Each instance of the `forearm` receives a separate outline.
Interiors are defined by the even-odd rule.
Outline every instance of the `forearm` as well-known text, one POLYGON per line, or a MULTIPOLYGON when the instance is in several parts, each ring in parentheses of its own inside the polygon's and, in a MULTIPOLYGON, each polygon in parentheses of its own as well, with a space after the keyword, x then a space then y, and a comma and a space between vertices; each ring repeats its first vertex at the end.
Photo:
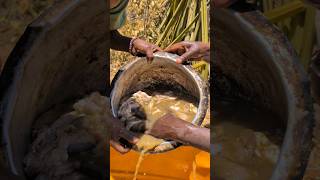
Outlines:
POLYGON ((146 133, 162 139, 169 139, 174 140, 187 145, 193 146, 206 151, 209 152, 210 150, 210 130, 206 128, 204 128, 198 127, 188 122, 183 120, 176 117, 171 114, 168 114, 162 117, 153 124, 149 125, 149 129, 146 133))
POLYGON ((188 125, 184 130, 184 132, 177 135, 176 141, 182 142, 183 143, 187 145, 193 146, 208 152, 210 152, 210 129, 206 128, 197 127, 193 125, 188 125))
POLYGON ((112 31, 111 32, 111 49, 113 49, 119 51, 129 52, 129 49, 131 38, 124 36, 123 36, 116 30, 112 31))

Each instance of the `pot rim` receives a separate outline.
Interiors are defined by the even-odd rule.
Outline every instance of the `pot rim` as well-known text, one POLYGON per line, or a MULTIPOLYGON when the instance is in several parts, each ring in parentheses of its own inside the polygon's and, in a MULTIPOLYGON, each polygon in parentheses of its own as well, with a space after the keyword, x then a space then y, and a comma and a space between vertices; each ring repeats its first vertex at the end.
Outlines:
MULTIPOLYGON (((194 80, 195 83, 198 88, 199 94, 199 100, 197 113, 191 123, 200 127, 204 119, 208 108, 209 98, 208 99, 209 94, 208 85, 190 65, 181 65, 184 71, 190 75, 194 80)), ((122 75, 122 71, 123 72, 130 68, 136 63, 142 60, 142 61, 146 61, 146 60, 145 56, 141 58, 137 58, 133 61, 127 64, 120 68, 113 79, 111 83, 111 87, 110 102, 113 116, 117 118, 117 109, 114 104, 116 103, 114 99, 116 93, 115 88, 116 90, 119 86, 119 81, 121 81, 122 75)), ((179 57, 178 55, 165 52, 157 52, 155 53, 154 54, 154 60, 158 58, 165 59, 172 62, 176 63, 176 58, 179 57)), ((159 151, 161 152, 155 152, 151 151, 150 153, 159 153, 169 151, 174 149, 181 145, 182 144, 175 141, 166 141, 162 143, 158 146, 163 146, 169 143, 173 146, 170 148, 164 148, 166 149, 159 151)))

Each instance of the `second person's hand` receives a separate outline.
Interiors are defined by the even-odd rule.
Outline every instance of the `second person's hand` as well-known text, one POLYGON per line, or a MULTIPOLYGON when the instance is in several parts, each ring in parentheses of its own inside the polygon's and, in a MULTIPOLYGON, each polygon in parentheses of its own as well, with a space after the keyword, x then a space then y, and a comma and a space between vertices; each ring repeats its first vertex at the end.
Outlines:
POLYGON ((188 60, 195 61, 201 60, 202 59, 209 63, 210 59, 210 44, 201 42, 194 42, 184 41, 172 45, 166 48, 164 51, 177 54, 181 56, 176 59, 176 62, 180 64, 188 60))
POLYGON ((110 127, 110 135, 111 137, 110 142, 111 146, 119 152, 123 154, 128 152, 131 150, 132 146, 136 144, 139 140, 139 138, 133 133, 126 129, 120 120, 115 118, 111 118, 108 123, 110 127))

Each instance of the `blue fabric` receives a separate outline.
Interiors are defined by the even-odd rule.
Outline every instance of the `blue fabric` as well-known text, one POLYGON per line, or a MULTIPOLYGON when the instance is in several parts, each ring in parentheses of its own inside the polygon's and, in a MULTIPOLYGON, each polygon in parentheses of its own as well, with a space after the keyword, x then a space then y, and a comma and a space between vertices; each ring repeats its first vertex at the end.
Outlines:
POLYGON ((128 4, 129 0, 120 0, 119 4, 116 6, 110 9, 110 30, 116 30, 120 28, 125 24, 126 18, 126 8, 128 4))

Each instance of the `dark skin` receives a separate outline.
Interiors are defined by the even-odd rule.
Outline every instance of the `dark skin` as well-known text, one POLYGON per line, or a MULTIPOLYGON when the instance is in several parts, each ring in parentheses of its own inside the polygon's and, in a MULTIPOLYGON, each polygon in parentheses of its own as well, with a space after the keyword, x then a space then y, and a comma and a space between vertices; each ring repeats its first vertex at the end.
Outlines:
MULTIPOLYGON (((210 151, 210 130, 206 128, 197 127, 192 124, 182 120, 170 114, 167 114, 159 119, 147 133, 156 137, 164 139, 171 139, 180 142, 184 144, 193 146, 208 152, 210 151)), ((193 42, 183 41, 166 48, 164 51, 181 55, 175 61, 180 64, 184 62, 189 60, 193 61, 197 61, 202 59, 206 61, 206 62, 210 62, 210 44, 201 42, 193 42)), ((210 2, 213 3, 213 7, 222 8, 230 6, 230 5, 237 0, 215 0, 210 2)), ((310 0, 306 1, 318 8, 320 7, 319 2, 315 0, 310 0)))
MULTIPOLYGON (((148 62, 151 62, 153 59, 154 58, 153 53, 161 50, 159 47, 153 44, 147 42, 139 38, 137 38, 137 39, 133 41, 133 47, 134 51, 136 51, 138 56, 145 56, 148 62)), ((118 51, 129 52, 129 50, 130 42, 132 38, 127 37, 122 35, 116 30, 112 31, 111 32, 111 42, 117 42, 115 43, 111 43, 111 49, 117 50, 118 51)))
MULTIPOLYGON (((138 137, 136 136, 125 128, 121 121, 115 118, 114 119, 111 113, 109 114, 111 118, 106 121, 109 125, 111 133, 111 137, 110 143, 113 148, 119 152, 123 154, 129 152, 131 149, 132 145, 136 144, 138 141, 138 137)), ((157 46, 149 43, 141 39, 138 38, 133 41, 132 45, 133 50, 140 56, 146 56, 147 61, 150 62, 154 59, 153 53, 157 51, 161 51, 161 49, 157 46)), ((110 32, 111 34, 111 42, 115 42, 111 44, 111 49, 119 51, 127 52, 131 51, 129 49, 131 38, 122 35, 116 30, 110 32)))
MULTIPOLYGON (((210 151, 210 129, 197 127, 192 124, 182 120, 169 114, 159 119, 154 125, 153 128, 145 132, 156 137, 164 139, 169 139, 177 141, 187 145, 193 146, 208 152, 210 151)), ((203 59, 209 62, 210 58, 209 56, 210 52, 210 45, 206 43, 198 42, 181 42, 173 45, 165 49, 165 51, 178 54, 181 56, 177 59, 177 63, 181 63, 188 60, 198 60, 203 59)), ((117 123, 114 125, 114 129, 111 133, 115 135, 111 137, 111 144, 118 152, 125 153, 129 151, 131 146, 127 144, 136 144, 138 140, 132 133, 124 129, 123 124, 116 125, 121 121, 117 120, 113 121, 117 123), (125 139, 127 143, 126 145, 120 143, 119 138, 125 139)))
MULTIPOLYGON (((210 57, 209 56, 210 45, 206 44, 186 42, 179 43, 167 48, 166 51, 169 52, 176 53, 183 56, 177 59, 177 63, 181 63, 187 60, 196 60, 203 59, 209 62, 210 57)), ((112 123, 111 134, 111 139, 110 143, 115 149, 121 153, 125 153, 129 151, 132 145, 137 143, 138 139, 135 135, 126 130, 119 120, 113 118, 112 123), (126 143, 122 143, 124 139, 126 143)), ((186 125, 185 123, 184 127, 188 127, 188 131, 194 130, 194 134, 190 135, 173 137, 171 138, 183 143, 193 145, 202 149, 209 151, 210 142, 208 145, 209 140, 201 143, 202 144, 195 144, 199 142, 196 135, 200 135, 205 136, 207 130, 195 130, 196 129, 192 124, 186 125)), ((133 44, 133 48, 138 56, 146 56, 147 61, 150 62, 154 59, 153 53, 161 50, 158 46, 151 44, 141 39, 136 39, 133 44)), ((111 49, 120 51, 129 52, 129 49, 131 38, 122 35, 116 30, 114 30, 110 32, 111 34, 111 49)), ((226 7, 233 3, 234 0, 212 0, 211 2, 213 7, 219 8, 226 7)), ((174 121, 182 125, 186 122, 175 118, 169 117, 174 121)), ((110 7, 113 7, 119 2, 115 0, 110 0, 110 7)), ((161 120, 155 127, 161 126, 163 124, 161 120)), ((160 132, 156 131, 154 132, 158 132, 157 136, 161 137, 160 132)), ((164 120, 169 120, 167 116, 164 120)))
MULTIPOLYGON (((170 139, 175 140, 184 144, 193 146, 208 152, 210 151, 210 130, 206 128, 200 128, 195 126, 169 114, 161 118, 157 121, 152 129, 147 131, 149 134, 159 138, 170 139)), ((208 43, 196 42, 189 42, 185 41, 183 42, 177 43, 165 49, 165 51, 178 54, 181 56, 177 59, 177 63, 183 63, 184 61, 191 60, 195 61, 198 60, 203 59, 209 62, 210 60, 210 46, 208 43)), ((121 153, 125 153, 130 151, 131 145, 129 144, 136 144, 139 138, 124 128, 123 124, 121 124, 119 120, 115 119, 114 118, 111 130, 111 139, 110 143, 115 149, 121 153)), ((113 31, 112 35, 114 42, 124 42, 122 43, 116 43, 111 47, 117 50, 128 52, 129 48, 127 43, 130 43, 130 38, 121 35, 117 31, 113 31)), ((145 41, 137 39, 135 46, 140 53, 144 53, 151 62, 153 58, 153 52, 160 50, 160 49, 145 42, 145 41)))
MULTIPOLYGON (((107 122, 111 128, 110 127, 111 134, 111 138, 110 143, 113 148, 119 152, 123 154, 129 152, 132 146, 138 142, 138 137, 126 129, 125 128, 121 121, 115 118, 114 119, 111 113, 109 114, 111 118, 107 120, 107 122)), ((132 47, 139 56, 146 56, 147 61, 150 62, 154 59, 153 53, 162 50, 157 46, 149 43, 141 39, 138 38, 133 41, 133 47, 132 47)), ((131 38, 124 36, 123 36, 116 30, 110 32, 111 34, 111 42, 117 42, 115 43, 111 43, 111 49, 117 50, 118 51, 129 52, 129 49, 131 38)))
POLYGON ((206 128, 198 127, 186 121, 180 119, 176 117, 171 114, 167 114, 156 121, 152 128, 146 131, 146 133, 161 139, 167 139, 174 140, 181 143, 195 147, 205 151, 210 152, 210 129, 206 128))
MULTIPOLYGON (((180 142, 184 144, 193 146, 208 152, 210 152, 210 129, 206 128, 197 127, 192 124, 182 120, 170 114, 167 114, 159 119, 147 133, 156 137, 166 139, 171 139, 180 142)), ((202 59, 209 63, 210 61, 210 43, 184 41, 174 44, 164 50, 167 52, 174 53, 180 55, 176 60, 177 63, 182 63, 188 60, 197 61, 202 59)))
POLYGON ((110 144, 114 149, 123 154, 128 152, 131 150, 132 144, 136 144, 139 140, 139 138, 134 134, 126 129, 121 121, 115 118, 111 118, 108 122, 109 122, 111 134, 110 137, 110 144))
POLYGON ((177 54, 181 56, 176 59, 176 62, 180 64, 184 62, 189 60, 194 61, 198 61, 202 59, 209 63, 210 61, 210 43, 196 42, 183 41, 172 45, 166 48, 164 51, 177 54))

